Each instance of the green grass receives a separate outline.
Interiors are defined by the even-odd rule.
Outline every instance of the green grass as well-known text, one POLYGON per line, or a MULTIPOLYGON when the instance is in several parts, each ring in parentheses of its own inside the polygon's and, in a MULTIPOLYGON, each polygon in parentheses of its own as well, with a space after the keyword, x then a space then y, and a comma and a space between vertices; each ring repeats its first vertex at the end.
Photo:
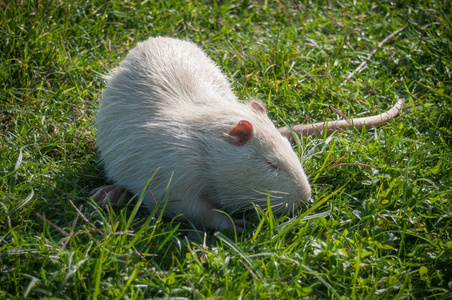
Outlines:
POLYGON ((0 299, 43 298, 76 299, 140 299, 154 297, 218 298, 393 299, 452 299, 452 279, 452 18, 450 1, 241 1, 100 1, 13 1, 0 3, 0 283, 0 299), (294 150, 300 154, 313 187, 314 202, 292 216, 275 216, 270 212, 259 211, 243 236, 228 232, 207 235, 198 241, 187 240, 178 225, 136 206, 100 210, 89 197, 90 190, 106 182, 96 151, 91 122, 98 106, 97 99, 104 84, 102 75, 117 64, 138 41, 157 35, 180 37, 200 44, 231 78, 234 89, 241 98, 257 97, 267 103, 270 116, 278 126, 340 118, 328 106, 333 106, 349 117, 377 114, 387 109, 401 96, 409 103, 400 117, 377 129, 323 137, 303 138, 294 150), (385 37, 408 23, 407 28, 375 53, 363 69, 344 85, 345 80, 385 37))

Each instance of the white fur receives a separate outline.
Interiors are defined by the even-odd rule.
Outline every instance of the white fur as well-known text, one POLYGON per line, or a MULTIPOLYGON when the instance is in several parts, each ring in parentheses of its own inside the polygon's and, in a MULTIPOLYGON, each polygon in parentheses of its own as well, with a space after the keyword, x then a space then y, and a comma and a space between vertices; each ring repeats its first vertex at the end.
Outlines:
POLYGON ((151 184, 143 202, 151 209, 155 207, 154 196, 157 201, 164 197, 171 178, 169 201, 164 214, 171 216, 181 214, 195 224, 208 228, 231 227, 223 222, 228 219, 222 214, 211 210, 218 209, 230 213, 250 209, 254 203, 266 208, 268 192, 274 210, 278 212, 287 207, 291 209, 310 199, 311 191, 306 175, 288 140, 282 137, 266 114, 253 109, 249 103, 240 103, 230 88, 229 82, 215 63, 194 43, 171 38, 157 37, 139 43, 107 78, 108 82, 101 99, 101 105, 95 120, 97 126, 96 139, 107 174, 115 183, 124 187, 133 193, 139 194, 154 172, 159 169, 151 184), (228 132, 241 120, 248 120, 254 127, 252 139, 240 147, 229 143, 228 132), (278 165, 278 171, 271 167, 268 162, 278 165))

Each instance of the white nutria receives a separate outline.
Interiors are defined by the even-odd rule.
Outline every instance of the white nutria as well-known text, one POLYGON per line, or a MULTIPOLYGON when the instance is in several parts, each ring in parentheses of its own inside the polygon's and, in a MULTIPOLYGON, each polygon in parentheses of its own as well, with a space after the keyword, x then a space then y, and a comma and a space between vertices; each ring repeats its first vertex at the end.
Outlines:
MULTIPOLYGON (((289 211, 310 199, 311 189, 306 175, 287 138, 283 137, 267 116, 264 107, 258 102, 241 103, 232 92, 228 81, 219 68, 200 48, 193 43, 172 38, 156 37, 137 44, 107 78, 107 84, 102 95, 100 108, 95 119, 97 128, 96 140, 107 175, 118 186, 123 187, 134 194, 139 194, 157 169, 156 175, 151 182, 142 202, 152 210, 155 206, 155 202, 164 197, 170 180, 169 198, 164 214, 169 217, 181 214, 193 224, 210 229, 224 229, 233 227, 228 216, 215 210, 220 210, 229 214, 254 208, 253 203, 266 208, 268 194, 274 212, 289 211)), ((101 202, 106 200, 106 193, 111 192, 111 187, 96 190, 93 198, 101 202)), ((237 221, 238 228, 242 224, 237 221)))
POLYGON ((328 126, 328 135, 335 129, 374 127, 396 116, 401 107, 403 100, 385 114, 353 120, 295 126, 291 132, 288 128, 276 128, 266 114, 265 109, 257 100, 242 104, 232 92, 228 81, 219 68, 200 48, 193 43, 171 38, 155 37, 137 44, 107 78, 107 85, 102 94, 101 105, 95 119, 97 144, 108 177, 116 184, 99 188, 92 192, 92 198, 102 203, 118 201, 126 189, 133 194, 140 194, 153 174, 158 170, 145 193, 143 203, 151 209, 155 207, 157 201, 168 196, 168 201, 164 214, 169 218, 180 214, 195 225, 210 229, 235 228, 242 231, 243 220, 235 220, 231 223, 229 217, 217 210, 232 214, 252 209, 254 203, 266 209, 268 195, 274 212, 290 211, 311 198, 311 189, 301 163, 291 148, 292 133, 306 135, 322 132, 328 126))

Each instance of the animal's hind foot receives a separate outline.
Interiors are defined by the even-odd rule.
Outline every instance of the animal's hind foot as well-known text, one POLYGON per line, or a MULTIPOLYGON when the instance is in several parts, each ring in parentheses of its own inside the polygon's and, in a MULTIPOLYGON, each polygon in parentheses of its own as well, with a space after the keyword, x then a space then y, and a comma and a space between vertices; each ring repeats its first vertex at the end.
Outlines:
POLYGON ((124 203, 131 199, 134 196, 123 187, 116 185, 109 185, 107 186, 102 186, 91 191, 91 196, 98 204, 103 205, 107 205, 109 201, 112 204, 117 204, 124 203))

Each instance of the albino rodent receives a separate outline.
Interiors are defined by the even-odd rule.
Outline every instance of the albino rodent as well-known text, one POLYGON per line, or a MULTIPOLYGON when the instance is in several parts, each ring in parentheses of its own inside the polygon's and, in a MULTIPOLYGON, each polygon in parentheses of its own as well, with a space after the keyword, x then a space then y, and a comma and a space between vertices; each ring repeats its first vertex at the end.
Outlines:
MULTIPOLYGON (((289 141, 293 139, 291 131, 287 128, 276 128, 266 114, 265 108, 257 100, 242 104, 232 92, 228 81, 219 68, 199 47, 190 42, 172 38, 156 37, 137 44, 107 78, 107 85, 102 94, 101 105, 95 119, 97 145, 108 176, 116 184, 99 188, 92 192, 92 198, 102 203, 118 201, 126 189, 133 194, 140 194, 153 174, 157 171, 145 194, 143 203, 152 210, 159 200, 169 198, 164 213, 167 217, 181 215, 196 226, 211 229, 242 228, 243 220, 233 220, 233 225, 227 215, 217 210, 232 214, 253 208, 253 203, 265 209, 269 195, 273 212, 290 211, 311 199, 311 188, 299 159, 293 151, 289 141)), ((402 104, 403 99, 391 110, 378 116, 344 121, 326 122, 292 127, 293 134, 304 135, 323 132, 327 123, 329 134, 336 129, 374 127, 396 116, 402 104)))
POLYGON ((107 78, 107 84, 102 95, 100 108, 95 118, 97 144, 108 177, 115 182, 114 186, 100 188, 94 191, 93 198, 101 202, 110 201, 115 202, 123 191, 122 187, 134 194, 140 194, 153 174, 158 170, 148 188, 143 203, 152 210, 158 200, 169 198, 164 213, 167 217, 181 215, 196 226, 212 229, 240 228, 243 222, 235 220, 233 225, 227 215, 217 210, 232 214, 253 208, 253 203, 265 209, 268 195, 274 212, 290 211, 311 198, 311 189, 306 175, 287 138, 281 135, 266 114, 264 107, 258 102, 241 103, 232 92, 228 81, 219 68, 200 48, 193 43, 172 38, 156 37, 137 44, 107 78))

